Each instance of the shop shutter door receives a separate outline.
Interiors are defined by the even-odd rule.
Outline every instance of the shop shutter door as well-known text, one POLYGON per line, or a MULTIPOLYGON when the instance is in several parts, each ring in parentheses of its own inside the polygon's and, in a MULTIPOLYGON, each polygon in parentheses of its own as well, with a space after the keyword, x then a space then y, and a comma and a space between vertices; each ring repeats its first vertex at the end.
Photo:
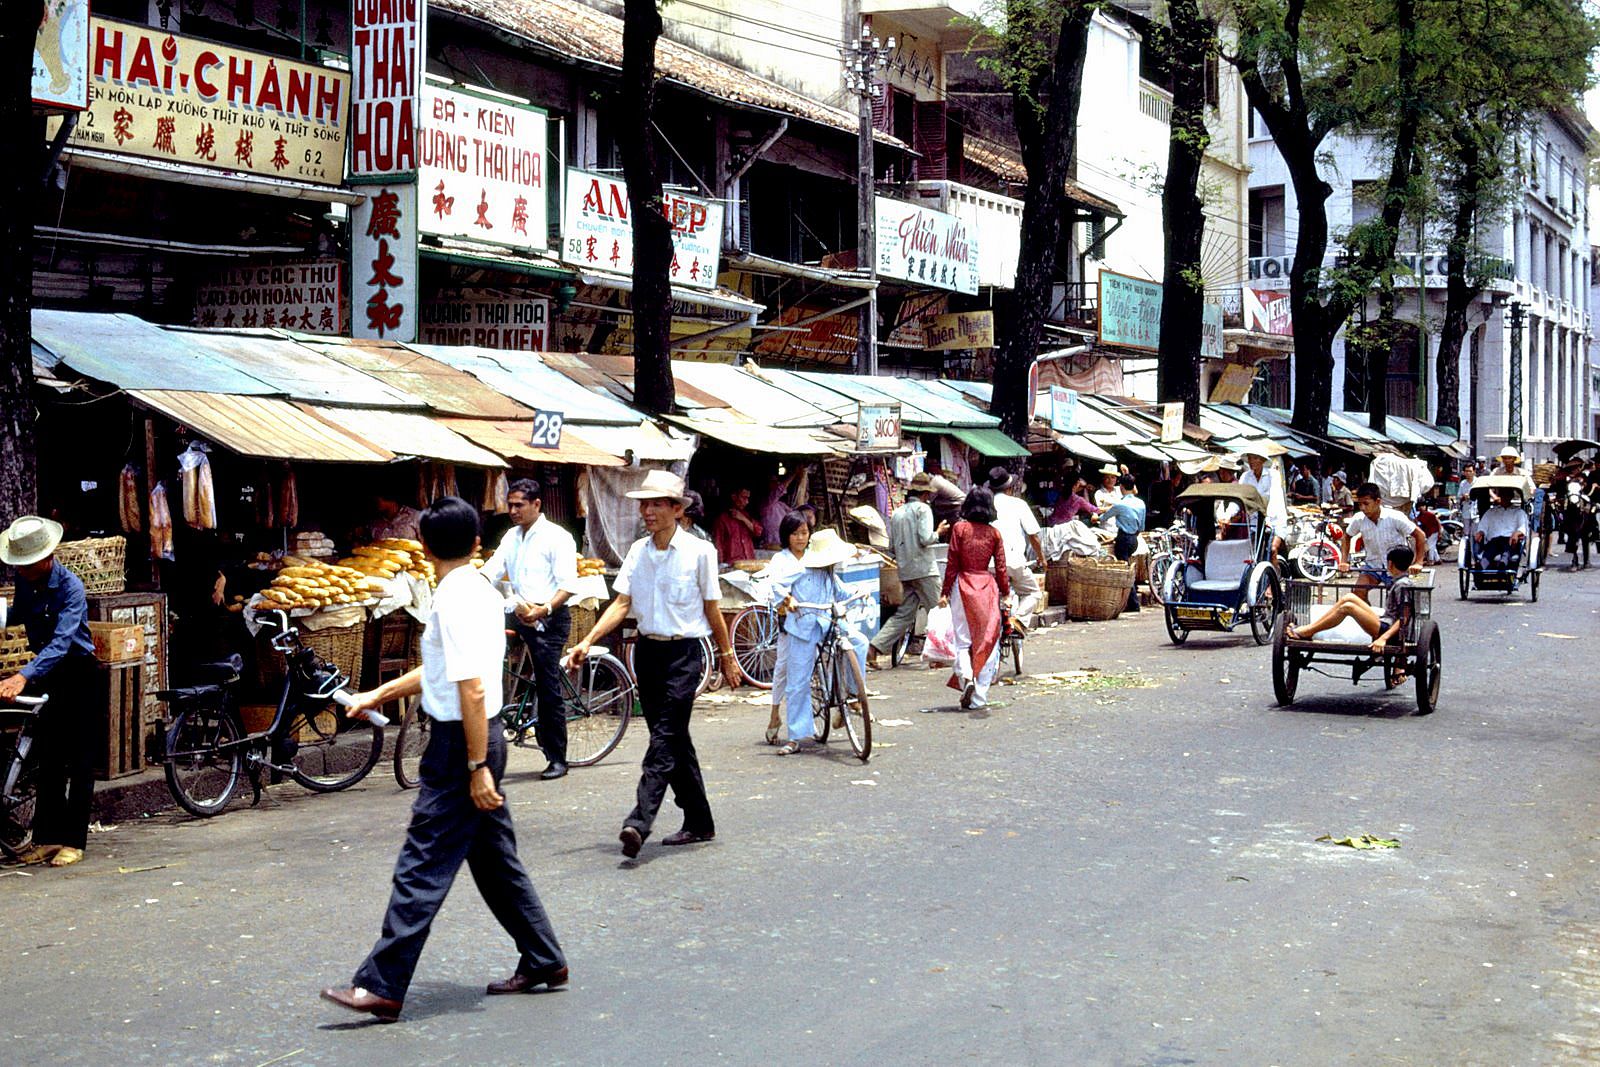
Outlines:
POLYGON ((916 118, 914 130, 914 148, 921 156, 916 165, 916 172, 918 180, 944 180, 948 173, 946 157, 946 105, 944 101, 917 101, 916 106, 916 118))

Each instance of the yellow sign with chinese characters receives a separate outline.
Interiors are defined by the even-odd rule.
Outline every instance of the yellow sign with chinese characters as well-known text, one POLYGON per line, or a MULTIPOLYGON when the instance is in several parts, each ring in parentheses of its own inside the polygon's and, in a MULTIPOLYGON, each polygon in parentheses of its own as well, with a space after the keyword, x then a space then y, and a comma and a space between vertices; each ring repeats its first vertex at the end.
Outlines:
POLYGON ((72 131, 68 146, 335 187, 343 182, 350 75, 340 71, 97 17, 91 20, 88 78, 90 102, 72 131))

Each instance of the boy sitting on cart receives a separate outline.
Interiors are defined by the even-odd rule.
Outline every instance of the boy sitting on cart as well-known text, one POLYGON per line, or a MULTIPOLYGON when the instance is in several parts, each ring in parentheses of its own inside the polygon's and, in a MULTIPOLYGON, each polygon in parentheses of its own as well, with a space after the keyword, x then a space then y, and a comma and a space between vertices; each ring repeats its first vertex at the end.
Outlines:
POLYGON ((1358 593, 1345 593, 1325 614, 1302 627, 1288 625, 1286 633, 1291 640, 1308 640, 1318 633, 1331 629, 1347 618, 1353 619, 1372 638, 1371 649, 1374 654, 1382 654, 1388 641, 1403 631, 1411 613, 1413 581, 1409 572, 1416 558, 1412 547, 1401 546, 1390 549, 1386 558, 1388 583, 1387 594, 1381 614, 1358 593))

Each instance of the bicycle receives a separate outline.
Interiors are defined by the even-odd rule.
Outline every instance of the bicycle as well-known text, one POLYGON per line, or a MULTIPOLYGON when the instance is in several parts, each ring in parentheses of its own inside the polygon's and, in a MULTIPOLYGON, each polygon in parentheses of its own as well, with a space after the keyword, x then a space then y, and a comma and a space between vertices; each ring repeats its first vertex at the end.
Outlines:
POLYGON ((253 805, 259 802, 264 771, 275 782, 285 775, 313 792, 336 792, 363 780, 381 758, 384 740, 382 723, 369 718, 347 718, 331 708, 340 695, 347 695, 348 677, 303 644, 284 611, 274 611, 258 616, 265 627, 278 630, 270 639, 271 647, 284 655, 287 668, 273 720, 265 730, 247 733, 240 718, 234 693, 244 663, 240 656, 198 667, 201 684, 158 691, 156 695, 168 708, 178 708, 166 730, 162 758, 169 792, 186 811, 204 819, 223 811, 246 775, 250 781, 253 805))
POLYGON ((848 604, 871 595, 864 591, 835 604, 796 603, 796 608, 829 612, 829 625, 820 642, 812 677, 812 701, 816 738, 819 743, 826 743, 831 726, 843 725, 855 756, 864 763, 869 760, 871 751, 871 718, 865 680, 855 649, 843 631, 841 624, 848 604))
MULTIPOLYGON (((604 648, 594 647, 578 671, 558 671, 567 728, 568 766, 589 766, 599 762, 619 745, 635 712, 636 681, 620 659, 604 648)), ((508 649, 503 679, 504 699, 498 720, 508 742, 523 747, 531 737, 537 743, 537 687, 530 654, 519 640, 508 649)))
POLYGON ((0 851, 13 859, 19 858, 33 842, 33 822, 37 799, 37 760, 33 757, 34 727, 49 696, 18 696, 9 702, 12 706, 0 707, 0 851))
POLYGON ((755 689, 771 691, 777 660, 777 647, 782 622, 770 607, 758 604, 744 609, 735 616, 730 628, 730 637, 734 653, 744 680, 755 689))
MULTIPOLYGON (((695 693, 697 698, 707 692, 720 688, 723 681, 720 671, 717 667, 718 658, 711 637, 700 637, 699 641, 701 645, 703 658, 702 672, 695 693)), ((634 650, 639 638, 636 630, 625 622, 626 632, 618 634, 618 657, 626 670, 629 678, 637 686, 637 675, 634 669, 634 650)), ((770 677, 767 688, 770 688, 770 677)))
POLYGON ((1002 608, 1001 627, 999 646, 1001 664, 1009 656, 1013 665, 1014 677, 1020 677, 1022 673, 1022 646, 1026 636, 1026 632, 1014 624, 1009 609, 1002 608))
POLYGON ((1172 567, 1184 565, 1198 550, 1198 537, 1180 521, 1162 530, 1151 531, 1146 536, 1150 543, 1151 554, 1148 579, 1154 601, 1158 604, 1162 603, 1168 574, 1172 567))

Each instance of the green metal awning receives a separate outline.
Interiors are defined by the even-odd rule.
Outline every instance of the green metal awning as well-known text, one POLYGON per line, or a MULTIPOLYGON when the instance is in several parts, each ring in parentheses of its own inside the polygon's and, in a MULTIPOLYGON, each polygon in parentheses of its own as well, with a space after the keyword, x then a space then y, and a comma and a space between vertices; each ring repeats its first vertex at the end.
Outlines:
POLYGON ((948 428, 945 433, 971 447, 983 455, 993 458, 1017 458, 1030 456, 1029 451, 997 429, 979 428, 948 428))

